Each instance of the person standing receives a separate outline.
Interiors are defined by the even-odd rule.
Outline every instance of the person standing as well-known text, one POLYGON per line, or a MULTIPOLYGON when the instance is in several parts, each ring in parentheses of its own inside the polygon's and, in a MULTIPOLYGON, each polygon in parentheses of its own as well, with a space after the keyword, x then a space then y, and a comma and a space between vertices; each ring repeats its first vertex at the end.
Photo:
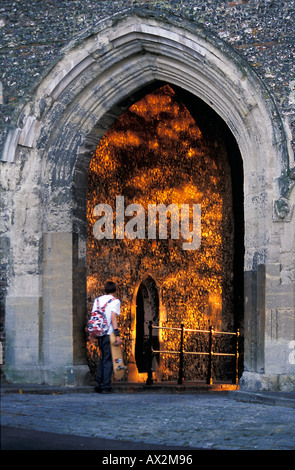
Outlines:
POLYGON ((118 326, 118 316, 120 315, 121 301, 113 295, 116 293, 117 287, 115 283, 111 281, 107 281, 105 285, 105 294, 96 298, 93 303, 92 312, 105 307, 105 315, 109 326, 106 334, 98 338, 98 345, 101 353, 101 357, 97 369, 95 379, 97 383, 95 390, 100 393, 110 393, 112 390, 111 385, 111 381, 113 370, 112 356, 111 352, 110 337, 111 333, 115 332, 116 342, 119 345, 123 343, 119 335, 118 326))

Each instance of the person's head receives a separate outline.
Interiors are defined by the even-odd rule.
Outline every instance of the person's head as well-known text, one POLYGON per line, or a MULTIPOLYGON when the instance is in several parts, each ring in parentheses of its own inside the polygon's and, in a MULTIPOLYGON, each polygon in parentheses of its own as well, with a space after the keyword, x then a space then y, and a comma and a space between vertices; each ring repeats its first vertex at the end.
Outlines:
POLYGON ((105 285, 105 293, 108 294, 115 293, 116 291, 116 283, 111 281, 107 281, 105 285))

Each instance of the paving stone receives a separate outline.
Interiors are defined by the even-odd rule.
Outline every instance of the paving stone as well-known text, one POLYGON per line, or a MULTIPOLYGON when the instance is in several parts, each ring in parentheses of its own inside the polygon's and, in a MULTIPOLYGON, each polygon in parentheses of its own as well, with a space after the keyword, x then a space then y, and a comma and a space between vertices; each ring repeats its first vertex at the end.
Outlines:
POLYGON ((225 393, 216 394, 200 393, 173 394, 165 393, 123 393, 119 392, 107 395, 88 393, 80 393, 55 395, 25 394, 3 394, 1 402, 1 425, 67 435, 112 439, 118 442, 126 441, 167 446, 184 446, 191 448, 234 450, 295 450, 294 424, 295 420, 295 409, 282 406, 270 406, 266 404, 240 402, 233 400, 225 393))

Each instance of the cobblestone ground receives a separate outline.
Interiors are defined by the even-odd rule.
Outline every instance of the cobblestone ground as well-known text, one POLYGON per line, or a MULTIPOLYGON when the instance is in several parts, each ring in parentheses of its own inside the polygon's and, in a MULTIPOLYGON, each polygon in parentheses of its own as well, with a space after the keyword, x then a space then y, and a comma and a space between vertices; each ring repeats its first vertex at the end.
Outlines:
POLYGON ((241 403, 220 394, 180 394, 116 393, 108 395, 78 393, 61 395, 9 394, 1 396, 1 425, 65 434, 102 437, 110 439, 170 445, 188 446, 192 448, 234 450, 286 450, 295 449, 295 409, 285 407, 251 403, 241 403))

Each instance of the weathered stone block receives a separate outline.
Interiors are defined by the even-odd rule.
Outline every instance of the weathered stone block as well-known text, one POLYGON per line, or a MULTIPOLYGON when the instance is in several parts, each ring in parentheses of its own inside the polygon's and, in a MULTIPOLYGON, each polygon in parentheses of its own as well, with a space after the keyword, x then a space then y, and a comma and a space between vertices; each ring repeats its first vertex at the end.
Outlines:
POLYGON ((49 233, 44 235, 43 288, 44 295, 43 300, 42 348, 42 356, 44 364, 72 364, 73 359, 72 326, 73 319, 72 315, 73 289, 72 277, 73 261, 73 245, 72 241, 73 237, 71 233, 49 233))
POLYGON ((5 328, 6 326, 6 362, 13 365, 17 364, 22 366, 30 364, 37 365, 39 362, 39 329, 40 307, 40 297, 24 297, 8 297, 6 301, 6 310, 7 314, 5 328))

